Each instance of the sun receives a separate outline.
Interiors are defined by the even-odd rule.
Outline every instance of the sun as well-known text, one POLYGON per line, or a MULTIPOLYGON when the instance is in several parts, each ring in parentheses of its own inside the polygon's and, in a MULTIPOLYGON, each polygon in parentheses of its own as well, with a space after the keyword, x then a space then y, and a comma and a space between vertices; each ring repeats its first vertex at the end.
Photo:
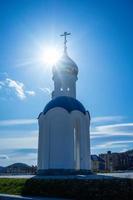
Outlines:
POLYGON ((41 58, 44 63, 51 65, 55 64, 59 59, 61 56, 61 55, 58 49, 54 47, 47 47, 49 48, 45 48, 43 51, 41 58))

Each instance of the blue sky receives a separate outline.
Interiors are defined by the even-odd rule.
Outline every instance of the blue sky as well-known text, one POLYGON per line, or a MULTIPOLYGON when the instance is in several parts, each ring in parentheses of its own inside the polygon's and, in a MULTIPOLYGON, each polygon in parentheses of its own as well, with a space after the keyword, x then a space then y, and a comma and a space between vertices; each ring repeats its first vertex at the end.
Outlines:
POLYGON ((29 164, 36 164, 37 152, 37 144, 38 128, 36 119, 46 104, 50 99, 50 92, 53 88, 51 68, 38 61, 39 56, 43 47, 52 46, 57 46, 60 50, 63 46, 63 42, 59 35, 65 31, 73 33, 69 38, 68 49, 69 55, 77 64, 79 68, 79 72, 77 84, 77 97, 91 113, 91 152, 97 154, 111 150, 114 152, 120 152, 133 148, 133 19, 133 4, 132 0, 81 0, 83 1, 70 0, 0 0, 0 98, 0 166, 4 166, 16 162, 25 162, 29 164))

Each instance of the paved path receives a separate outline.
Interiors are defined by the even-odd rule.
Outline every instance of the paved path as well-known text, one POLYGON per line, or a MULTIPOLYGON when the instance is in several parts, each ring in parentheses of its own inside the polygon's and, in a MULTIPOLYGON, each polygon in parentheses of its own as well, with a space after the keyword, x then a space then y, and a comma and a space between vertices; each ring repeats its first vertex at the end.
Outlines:
POLYGON ((65 180, 70 179, 92 179, 90 180, 94 179, 92 180, 97 179, 109 179, 114 178, 114 177, 102 175, 97 175, 93 174, 95 175, 66 175, 56 176, 58 175, 50 176, 34 176, 24 175, 20 175, 0 176, 0 178, 18 178, 29 179, 35 177, 33 178, 40 179, 67 179, 65 180))
POLYGON ((60 176, 42 176, 26 175, 6 175, 0 176, 0 178, 22 178, 29 179, 35 177, 33 178, 48 179, 92 179, 90 180, 94 179, 92 180, 97 179, 110 179, 115 177, 120 178, 128 178, 133 179, 133 172, 127 172, 123 173, 99 173, 96 175, 97 174, 87 175, 66 175, 62 176, 64 175, 60 176))
POLYGON ((17 195, 10 195, 4 194, 0 194, 0 200, 66 200, 68 199, 59 198, 55 198, 41 197, 25 197, 17 195))
POLYGON ((29 179, 35 176, 33 175, 0 175, 0 178, 18 178, 29 179))
POLYGON ((115 173, 103 173, 105 174, 99 173, 99 175, 101 175, 110 176, 122 178, 128 178, 133 179, 133 172, 126 172, 122 173, 118 172, 120 173, 117 172, 115 173))

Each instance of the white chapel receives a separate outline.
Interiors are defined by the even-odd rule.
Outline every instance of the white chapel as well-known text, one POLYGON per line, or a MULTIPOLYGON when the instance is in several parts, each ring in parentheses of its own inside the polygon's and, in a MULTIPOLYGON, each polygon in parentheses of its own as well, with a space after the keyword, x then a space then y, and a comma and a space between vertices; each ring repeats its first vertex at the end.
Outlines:
POLYGON ((78 67, 74 61, 68 56, 66 42, 67 44, 66 36, 71 34, 64 31, 63 37, 64 35, 64 51, 62 56, 58 62, 54 65, 52 71, 53 77, 52 77, 54 84, 54 89, 52 93, 52 100, 45 106, 44 110, 40 114, 38 118, 39 128, 39 133, 38 156, 38 175, 49 175, 72 174, 86 174, 91 171, 90 150, 90 130, 89 132, 90 124, 90 117, 89 113, 82 104, 81 102, 76 99, 76 82, 78 79, 78 67))

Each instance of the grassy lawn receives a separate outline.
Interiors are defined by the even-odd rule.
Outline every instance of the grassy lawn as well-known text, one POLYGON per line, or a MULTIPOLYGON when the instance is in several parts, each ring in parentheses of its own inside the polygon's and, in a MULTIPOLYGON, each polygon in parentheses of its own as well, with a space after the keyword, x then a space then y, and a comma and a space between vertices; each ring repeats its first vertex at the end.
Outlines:
POLYGON ((128 200, 133 199, 133 180, 131 179, 124 179, 102 180, 59 180, 55 179, 55 180, 29 179, 14 179, 2 178, 4 179, 0 179, 0 193, 9 194, 17 194, 29 196, 41 196, 58 197, 75 199, 79 199, 102 200, 128 200))
POLYGON ((14 179, 8 178, 0 178, 0 193, 9 194, 21 195, 22 191, 24 188, 25 184, 27 180, 28 179, 16 179, 12 178, 14 179))

